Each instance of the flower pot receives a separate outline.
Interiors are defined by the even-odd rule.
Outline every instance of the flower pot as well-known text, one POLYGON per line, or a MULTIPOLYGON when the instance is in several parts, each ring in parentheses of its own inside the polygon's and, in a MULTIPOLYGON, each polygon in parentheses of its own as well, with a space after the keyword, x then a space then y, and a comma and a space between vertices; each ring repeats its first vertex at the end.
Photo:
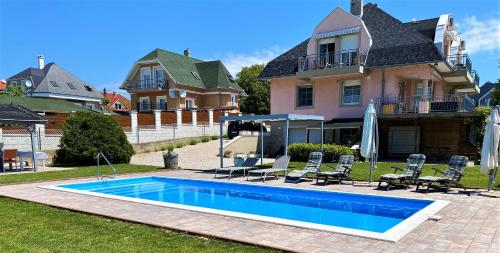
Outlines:
POLYGON ((167 169, 173 169, 178 168, 178 154, 172 151, 170 151, 168 152, 163 154, 164 163, 164 167, 167 169))

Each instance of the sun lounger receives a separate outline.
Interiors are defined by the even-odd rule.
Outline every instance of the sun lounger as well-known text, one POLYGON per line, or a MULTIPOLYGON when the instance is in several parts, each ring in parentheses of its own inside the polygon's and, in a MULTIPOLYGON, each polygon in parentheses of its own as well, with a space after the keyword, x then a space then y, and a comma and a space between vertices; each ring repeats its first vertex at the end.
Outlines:
POLYGON ((305 176, 310 173, 317 173, 320 169, 322 163, 322 159, 323 155, 321 152, 311 152, 306 166, 303 170, 296 170, 292 171, 286 176, 285 181, 286 182, 292 183, 296 183, 300 182, 301 178, 305 176))
POLYGON ((427 186, 426 192, 428 192, 430 188, 438 188, 448 192, 450 187, 458 187, 463 188, 468 195, 471 195, 466 191, 468 190, 459 183, 464 173, 468 162, 468 158, 464 156, 454 156, 450 158, 447 169, 443 172, 435 168, 432 169, 435 171, 434 176, 427 176, 419 177, 417 181, 417 186, 416 191, 418 191, 421 186, 427 186), (436 176, 438 172, 443 176, 436 176))
POLYGON ((426 156, 422 154, 411 154, 407 160, 406 167, 403 169, 395 166, 391 166, 394 170, 394 174, 385 174, 381 176, 379 181, 378 188, 381 188, 382 183, 386 183, 385 190, 389 190, 391 186, 405 186, 408 190, 410 183, 415 183, 418 178, 419 177, 426 159, 426 156), (402 173, 397 173, 397 171, 402 171, 402 173))
POLYGON ((329 171, 318 171, 316 174, 316 185, 320 179, 324 179, 324 185, 326 185, 329 179, 330 180, 338 180, 340 185, 344 179, 345 180, 349 179, 350 172, 351 172, 354 159, 354 155, 341 155, 338 162, 336 167, 335 168, 328 166, 332 169, 329 171))
POLYGON ((229 179, 231 179, 232 175, 233 172, 238 171, 243 171, 243 176, 245 176, 245 172, 255 168, 257 163, 258 162, 260 158, 247 158, 243 163, 241 166, 233 166, 229 167, 217 168, 215 169, 215 173, 214 177, 217 177, 217 173, 220 172, 228 172, 229 174, 229 179))
POLYGON ((264 183, 266 178, 269 174, 274 174, 277 180, 279 176, 279 173, 284 172, 286 173, 288 170, 288 165, 290 160, 290 156, 282 156, 278 158, 277 158, 272 167, 272 168, 265 169, 261 169, 248 171, 247 176, 247 181, 250 174, 260 174, 261 179, 264 183))

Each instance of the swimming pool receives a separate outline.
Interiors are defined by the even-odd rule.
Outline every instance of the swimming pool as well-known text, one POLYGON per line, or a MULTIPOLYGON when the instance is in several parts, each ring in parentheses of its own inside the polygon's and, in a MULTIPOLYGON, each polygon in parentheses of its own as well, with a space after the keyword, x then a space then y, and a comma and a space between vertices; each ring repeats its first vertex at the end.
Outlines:
POLYGON ((97 196, 205 212, 239 217, 296 226, 330 231, 387 240, 396 241, 447 204, 446 201, 392 197, 350 193, 248 184, 151 176, 145 177, 49 186, 45 188, 81 193, 97 196))

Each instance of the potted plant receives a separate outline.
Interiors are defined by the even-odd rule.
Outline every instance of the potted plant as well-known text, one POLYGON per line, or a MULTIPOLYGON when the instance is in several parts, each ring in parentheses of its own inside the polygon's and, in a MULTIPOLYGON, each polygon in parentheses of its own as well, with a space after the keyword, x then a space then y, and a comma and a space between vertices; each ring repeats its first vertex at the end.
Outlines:
POLYGON ((170 144, 167 147, 167 152, 163 153, 164 163, 164 167, 167 169, 173 169, 178 168, 178 154, 175 152, 173 152, 174 148, 174 145, 170 144))
POLYGON ((233 158, 234 166, 241 166, 244 162, 246 157, 245 154, 241 153, 236 153, 233 158))

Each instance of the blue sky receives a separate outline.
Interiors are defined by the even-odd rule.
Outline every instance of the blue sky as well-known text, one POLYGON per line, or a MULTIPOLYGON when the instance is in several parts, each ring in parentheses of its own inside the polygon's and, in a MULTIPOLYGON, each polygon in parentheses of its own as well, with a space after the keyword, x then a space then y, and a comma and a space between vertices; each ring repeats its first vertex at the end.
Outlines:
MULTIPOLYGON (((132 1, 51 1, 0 0, 0 78, 4 79, 30 66, 36 67, 36 55, 44 54, 47 62, 56 62, 85 81, 100 89, 116 90, 135 61, 157 47, 180 53, 188 46, 194 57, 206 60, 221 59, 234 74, 244 65, 266 62, 310 36, 315 25, 339 5, 349 11, 349 0, 308 1, 260 0, 236 0, 132 1)), ((500 3, 496 0, 372 0, 384 10, 402 21, 409 21, 413 18, 422 19, 436 17, 444 13, 452 13, 467 42, 474 68, 478 70, 482 81, 493 81, 500 77, 497 60, 500 56, 500 3)))

